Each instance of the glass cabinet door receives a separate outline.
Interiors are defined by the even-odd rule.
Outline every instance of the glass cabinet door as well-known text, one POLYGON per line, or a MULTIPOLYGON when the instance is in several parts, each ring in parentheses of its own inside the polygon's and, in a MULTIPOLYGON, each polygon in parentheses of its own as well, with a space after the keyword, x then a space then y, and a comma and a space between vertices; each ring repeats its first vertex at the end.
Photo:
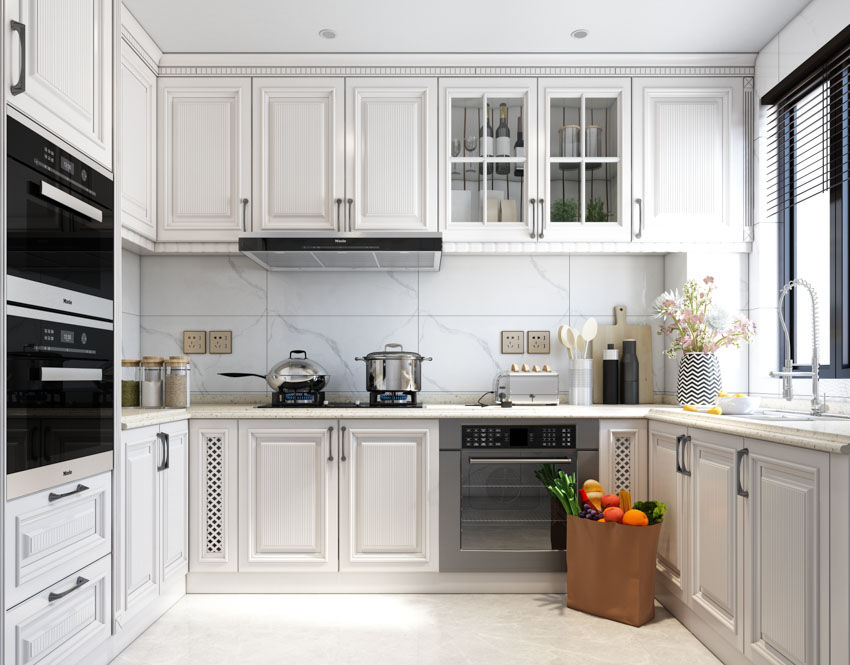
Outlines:
POLYGON ((562 241, 629 241, 631 232, 629 128, 627 114, 630 106, 628 81, 615 79, 596 82, 564 79, 540 84, 542 156, 541 173, 545 174, 539 190, 542 239, 562 241))
POLYGON ((535 152, 528 144, 533 141, 534 110, 529 104, 534 101, 533 88, 535 81, 515 87, 498 86, 488 87, 486 79, 473 81, 450 80, 443 82, 443 103, 447 114, 443 149, 445 169, 442 180, 444 196, 445 228, 451 231, 453 237, 466 237, 470 240, 531 240, 531 200, 536 192, 531 157, 535 152))

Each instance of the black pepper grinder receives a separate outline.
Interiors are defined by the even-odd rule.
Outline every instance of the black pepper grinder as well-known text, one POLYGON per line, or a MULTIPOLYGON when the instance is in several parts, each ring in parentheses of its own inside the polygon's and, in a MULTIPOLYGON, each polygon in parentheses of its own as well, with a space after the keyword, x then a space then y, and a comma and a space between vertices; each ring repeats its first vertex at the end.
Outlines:
POLYGON ((619 352, 615 349, 613 344, 608 344, 607 349, 603 350, 603 404, 618 404, 619 376, 619 352))
POLYGON ((620 392, 620 400, 622 404, 639 404, 639 365, 636 353, 636 340, 633 339, 623 340, 623 352, 620 377, 621 381, 620 392))

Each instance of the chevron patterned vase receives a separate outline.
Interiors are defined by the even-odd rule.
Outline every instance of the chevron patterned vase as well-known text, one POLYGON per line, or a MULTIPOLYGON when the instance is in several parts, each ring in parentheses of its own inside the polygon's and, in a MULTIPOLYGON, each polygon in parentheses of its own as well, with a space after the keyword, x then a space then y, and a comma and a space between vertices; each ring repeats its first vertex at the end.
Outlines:
POLYGON ((719 361, 714 353, 686 353, 681 357, 678 374, 676 395, 679 404, 702 405, 715 405, 717 395, 721 390, 722 382, 719 361))

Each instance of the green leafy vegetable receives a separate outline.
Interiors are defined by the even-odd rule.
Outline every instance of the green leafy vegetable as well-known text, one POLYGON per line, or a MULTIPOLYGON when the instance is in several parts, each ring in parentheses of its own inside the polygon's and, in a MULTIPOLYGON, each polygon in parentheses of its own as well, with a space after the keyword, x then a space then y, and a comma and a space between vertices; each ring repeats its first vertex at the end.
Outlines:
POLYGON ((550 464, 543 464, 541 468, 535 471, 536 478, 545 486, 552 495, 559 500, 568 515, 578 515, 580 511, 575 473, 567 475, 561 470, 556 472, 554 465, 550 464))
POLYGON ((667 508, 665 503, 658 501, 645 501, 643 502, 635 502, 632 507, 637 510, 639 510, 647 515, 650 525, 663 522, 663 517, 666 512, 667 508))
POLYGON ((557 199, 551 204, 550 211, 550 218, 552 222, 573 222, 578 221, 579 211, 577 200, 573 198, 567 199, 557 199))

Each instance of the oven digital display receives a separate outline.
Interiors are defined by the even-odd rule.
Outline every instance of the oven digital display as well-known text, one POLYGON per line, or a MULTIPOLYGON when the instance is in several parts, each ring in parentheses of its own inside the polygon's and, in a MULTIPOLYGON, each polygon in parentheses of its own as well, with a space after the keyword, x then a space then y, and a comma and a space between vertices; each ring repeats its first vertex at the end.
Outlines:
POLYGON ((61 170, 71 175, 74 175, 75 169, 75 165, 73 161, 61 154, 60 159, 60 166, 61 170))
POLYGON ((511 427, 509 437, 510 447, 528 447, 528 428, 523 428, 511 427))
POLYGON ((61 342, 66 343, 73 344, 75 335, 73 331, 61 330, 60 335, 61 342))

